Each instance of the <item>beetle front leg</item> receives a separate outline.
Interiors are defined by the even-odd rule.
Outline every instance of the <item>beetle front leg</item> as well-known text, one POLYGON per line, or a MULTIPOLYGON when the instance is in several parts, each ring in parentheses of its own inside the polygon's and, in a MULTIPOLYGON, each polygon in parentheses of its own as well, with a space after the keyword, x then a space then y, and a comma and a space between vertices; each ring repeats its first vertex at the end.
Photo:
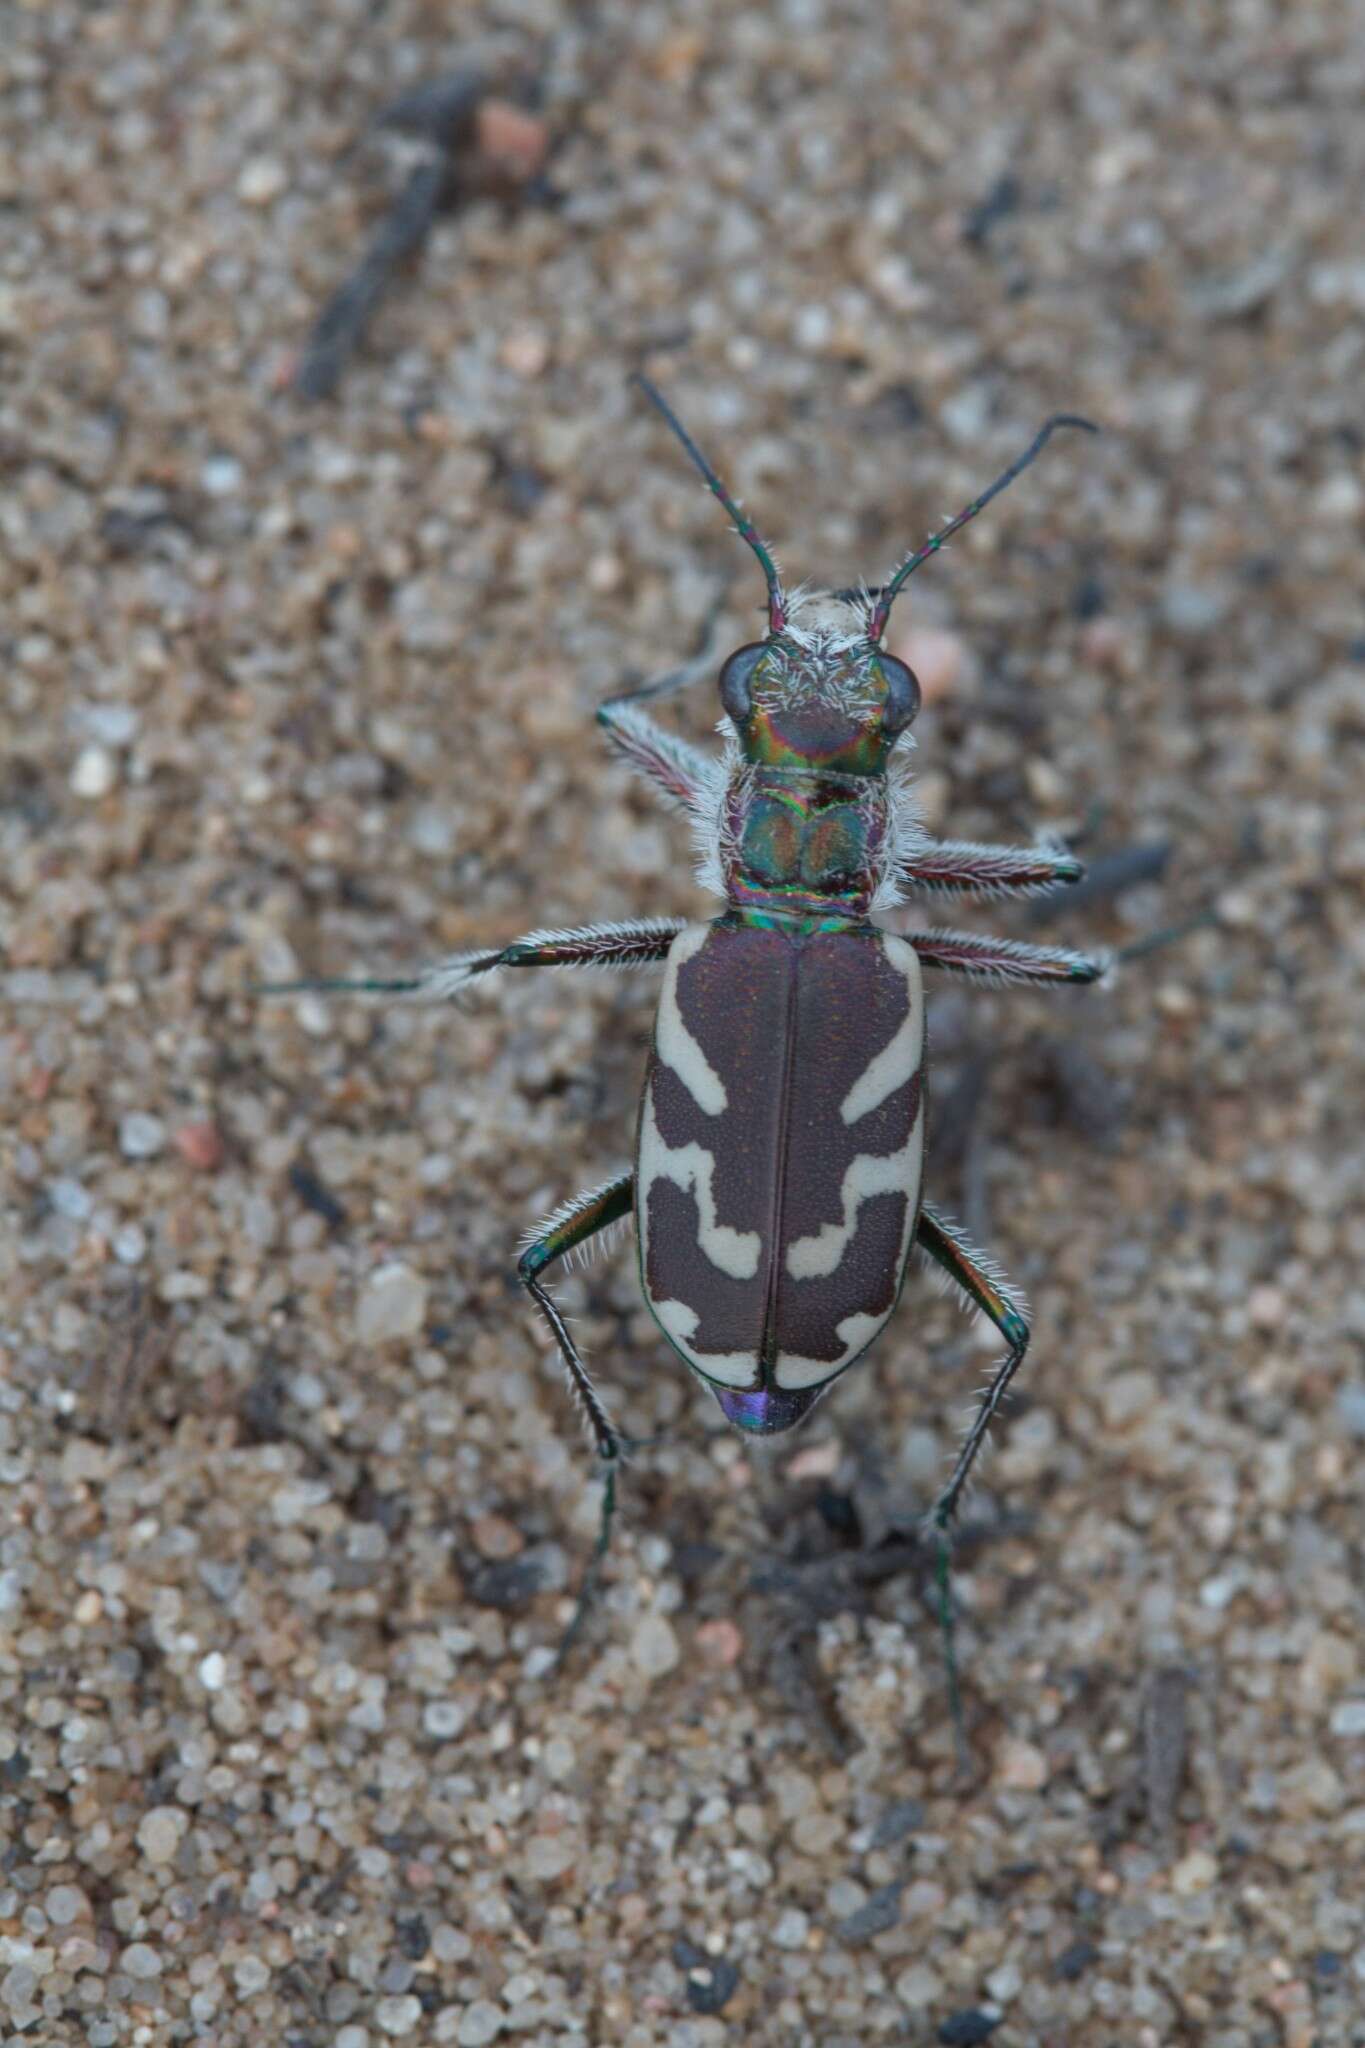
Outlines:
POLYGON ((1101 980, 1111 964, 1104 956, 1083 954, 1067 949, 1038 946, 996 936, 942 929, 906 932, 900 935, 927 965, 997 985, 1016 984, 1087 984, 1101 980))
POLYGON ((504 968, 536 966, 622 968, 661 962, 684 925, 684 920, 648 919, 635 922, 533 932, 502 948, 447 956, 405 976, 308 979, 264 985, 255 992, 274 995, 309 992, 396 996, 418 1002, 442 1002, 460 995, 473 982, 504 968))
POLYGON ((602 1478, 602 1503, 599 1533, 573 1615, 560 1643, 559 1656, 562 1660, 579 1633, 599 1579, 602 1562, 608 1550, 616 1502, 616 1473, 624 1446, 609 1418, 563 1317, 540 1277, 549 1265, 574 1253, 601 1231, 628 1216, 632 1209, 634 1174, 628 1172, 568 1202, 531 1235, 518 1260, 517 1273, 551 1331, 562 1358, 572 1392, 592 1438, 602 1478))
POLYGON ((611 698, 598 707, 597 720, 623 758, 673 802, 692 814, 702 805, 716 774, 713 759, 686 741, 658 726, 641 707, 646 702, 677 692, 714 673, 716 665, 713 621, 708 623, 702 647, 692 659, 654 681, 611 698))
POLYGON ((1000 846, 970 842, 927 841, 900 863, 898 875, 907 887, 983 897, 1040 893, 1082 881, 1086 868, 1066 847, 1043 842, 1031 847, 1000 846))

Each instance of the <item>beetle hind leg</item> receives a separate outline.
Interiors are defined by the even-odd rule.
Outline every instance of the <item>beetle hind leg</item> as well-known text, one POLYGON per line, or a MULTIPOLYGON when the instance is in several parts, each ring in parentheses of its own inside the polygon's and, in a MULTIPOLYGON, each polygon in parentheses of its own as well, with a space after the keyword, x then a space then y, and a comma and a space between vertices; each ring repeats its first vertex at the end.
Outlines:
POLYGON ((952 1718, 960 1762, 967 1761, 951 1589, 951 1530, 971 1472, 1006 1393, 1025 1356, 1031 1334, 1022 1298, 1012 1293, 995 1263, 976 1251, 960 1229, 925 1204, 917 1228, 917 1245, 991 1321, 1010 1348, 983 1392, 948 1481, 926 1519, 935 1545, 939 1612, 952 1718))
POLYGON ((598 1536, 571 1619, 560 1644, 558 1656, 561 1662, 579 1634, 597 1587, 602 1564, 609 1547, 616 1503, 616 1476, 626 1445, 609 1419, 563 1315, 540 1277, 550 1265, 579 1251, 597 1234, 628 1218, 632 1207, 634 1175, 627 1172, 569 1201, 532 1234, 518 1259, 517 1273, 551 1332, 564 1364, 570 1388, 593 1442, 602 1484, 601 1515, 598 1536))

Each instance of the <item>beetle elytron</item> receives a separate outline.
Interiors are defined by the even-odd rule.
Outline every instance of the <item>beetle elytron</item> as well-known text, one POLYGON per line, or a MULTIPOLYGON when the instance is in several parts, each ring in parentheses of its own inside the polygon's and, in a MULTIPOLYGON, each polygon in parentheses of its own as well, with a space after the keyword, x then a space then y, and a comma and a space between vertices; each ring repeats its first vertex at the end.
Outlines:
POLYGON ((710 923, 658 920, 534 932, 499 950, 460 954, 399 980, 308 983, 441 1001, 500 968, 666 966, 639 1117, 635 1168, 567 1202, 526 1241, 517 1271, 552 1332, 595 1445, 605 1483, 599 1559, 609 1538, 621 1444, 542 1276, 605 1228, 634 1214, 644 1297, 664 1336, 741 1431, 766 1436, 791 1429, 868 1348, 895 1309, 912 1249, 933 1260, 998 1328, 1008 1352, 985 1391, 930 1520, 943 1543, 989 1425, 1024 1355, 1029 1334, 1020 1299, 956 1226, 920 1198, 926 1100, 921 963, 984 981, 1093 983, 1105 964, 1092 956, 937 928, 892 935, 872 920, 913 888, 977 896, 1037 891, 1080 880, 1083 868, 1062 846, 1015 848, 930 840, 919 826, 897 761, 921 701, 916 676, 882 644, 894 600, 911 574, 1025 469, 1057 428, 1091 423, 1058 414, 996 482, 905 561, 881 590, 786 593, 770 552, 659 392, 638 378, 758 560, 767 584, 767 636, 730 654, 718 673, 727 749, 718 762, 656 726, 641 704, 692 679, 687 671, 604 703, 597 717, 621 755, 690 816, 700 851, 699 878, 725 905, 710 923))

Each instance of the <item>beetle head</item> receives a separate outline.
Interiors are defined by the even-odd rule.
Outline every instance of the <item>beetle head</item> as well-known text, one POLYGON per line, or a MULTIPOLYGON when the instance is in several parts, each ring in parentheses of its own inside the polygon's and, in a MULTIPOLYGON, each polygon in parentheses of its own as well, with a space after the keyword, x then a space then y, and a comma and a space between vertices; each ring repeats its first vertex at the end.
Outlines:
POLYGON ((722 666, 719 681, 722 706, 736 728, 746 759, 759 766, 806 767, 864 776, 880 774, 893 747, 912 722, 920 705, 920 688, 912 671, 868 635, 872 600, 860 594, 798 593, 785 601, 783 628, 733 653, 722 666))
POLYGON ((719 672, 722 705, 737 729, 746 758, 757 765, 819 767, 859 775, 880 774, 892 747, 914 718, 920 699, 919 685, 909 667, 884 651, 883 643, 892 607, 909 577, 1028 467, 1059 427, 1096 431, 1093 423, 1077 415, 1058 414, 1046 421, 1027 449, 982 492, 902 562, 888 583, 875 592, 784 593, 772 553, 658 390, 639 372, 634 378, 673 431, 757 559, 767 583, 768 634, 764 640, 737 648, 719 672))
POLYGON ((882 592, 784 592, 771 552, 664 398, 647 378, 637 372, 634 379, 671 428, 759 563, 767 585, 768 635, 735 651, 722 666, 719 680, 722 705, 735 727, 747 759, 757 765, 817 768, 863 776, 881 774, 890 750, 912 722, 920 703, 919 685, 911 670, 881 646, 891 602, 882 592))

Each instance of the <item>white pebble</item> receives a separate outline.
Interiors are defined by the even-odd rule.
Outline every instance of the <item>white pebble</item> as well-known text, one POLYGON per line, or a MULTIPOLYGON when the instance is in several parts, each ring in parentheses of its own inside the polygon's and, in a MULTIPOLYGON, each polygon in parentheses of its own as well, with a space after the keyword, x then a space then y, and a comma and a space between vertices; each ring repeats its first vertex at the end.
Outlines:
POLYGON ((550 1883, 565 1875, 578 1860, 579 1852, 573 1837, 564 1835, 534 1835, 528 1844, 525 1857, 526 1874, 534 1881, 550 1883))
POLYGON ((57 1213, 74 1221, 84 1221, 90 1214, 94 1206, 92 1197, 80 1183, 70 1178, 64 1177, 53 1182, 48 1191, 52 1206, 57 1213))
POLYGON ((1330 1724, 1333 1735, 1345 1737, 1365 1736, 1365 1699, 1354 1699, 1341 1702, 1333 1711, 1330 1724))
POLYGON ((137 1839, 143 1854, 152 1864, 165 1864, 173 1860, 187 1823, 187 1817, 181 1809, 170 1806, 161 1806, 152 1809, 144 1816, 137 1830, 137 1839))
POLYGON ((377 1269, 366 1282, 358 1303, 356 1321, 357 1338, 363 1344, 375 1344, 418 1335, 426 1321, 427 1287, 425 1282, 407 1266, 399 1262, 391 1262, 377 1269))
POLYGON ((226 1661, 221 1652, 214 1651, 207 1654, 201 1661, 198 1674, 201 1684, 209 1691, 217 1691, 222 1688, 226 1675, 226 1661))
POLYGON ((461 2016, 456 2035, 458 2048, 486 2048, 502 2030, 504 2014, 488 2000, 475 2000, 461 2016))
POLYGON ((630 1644, 630 1656, 635 1667, 647 1680, 660 1677, 676 1667, 680 1658, 680 1649, 675 1631, 663 1615, 647 1614, 635 1625, 630 1644))
POLYGON ((112 1248, 115 1256, 122 1265, 137 1265, 146 1254, 147 1240, 144 1231, 137 1224, 129 1224, 120 1227, 113 1237, 112 1248))
POLYGON ((410 2034, 421 2017, 422 2010, 419 2000, 410 1994, 380 1998, 375 2007, 374 2017, 381 2030, 392 2037, 401 2037, 410 2034))
POLYGON ((276 160, 268 158, 256 158, 247 163, 240 173, 237 184, 238 195, 249 205, 265 205, 280 195, 287 186, 286 168, 276 160))
POLYGON ((129 744, 138 732, 139 714, 135 708, 122 704, 110 703, 90 706, 84 716, 84 722, 93 739, 107 746, 115 747, 129 744))
POLYGON ((98 799, 108 794, 115 785, 117 778, 117 765, 114 755, 104 746, 93 743, 82 748, 71 773, 70 786, 76 795, 89 799, 98 799))
POLYGON ((468 1717, 467 1709, 461 1704, 452 1700, 437 1700, 429 1703, 424 1710, 423 1723, 426 1733, 436 1740, 452 1739, 460 1733, 468 1717))
POLYGON ((135 1942, 123 1950, 121 1960, 123 1968, 130 1976, 140 1979, 150 1979, 161 1975, 163 1965, 159 1954, 146 1943, 135 1942))
POLYGON ((153 1157, 163 1148, 166 1136, 165 1124, 158 1118, 148 1113, 134 1112, 126 1115, 120 1120, 119 1133, 120 1148, 126 1158, 135 1159, 153 1157))
POLYGON ((772 1938, 779 1948, 795 1950, 804 1946, 809 1930, 808 1916, 799 1909, 791 1908, 782 1913, 773 1929, 772 1938))
POLYGON ((50 1922, 55 1926, 66 1926, 91 1911, 90 1906, 85 1894, 78 1887, 68 1884, 58 1884, 45 1896, 44 1907, 50 1922))
POLYGON ((242 470, 240 462, 234 456, 224 454, 211 457, 202 465, 200 476, 201 483, 206 493, 216 497, 225 497, 235 493, 242 481, 242 470))

